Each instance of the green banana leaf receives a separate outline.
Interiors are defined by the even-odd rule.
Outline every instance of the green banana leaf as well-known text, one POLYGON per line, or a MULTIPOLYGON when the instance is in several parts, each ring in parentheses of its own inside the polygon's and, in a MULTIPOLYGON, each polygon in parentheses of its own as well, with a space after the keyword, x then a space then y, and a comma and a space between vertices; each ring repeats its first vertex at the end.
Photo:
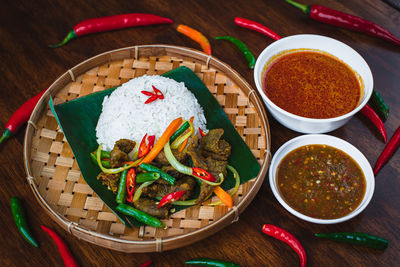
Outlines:
MULTIPOLYGON (((109 89, 78 98, 68 102, 54 106, 52 98, 48 103, 57 120, 69 144, 76 159, 81 172, 86 182, 102 200, 118 217, 125 225, 130 226, 130 224, 137 226, 142 224, 117 212, 116 207, 115 195, 96 178, 100 172, 100 168, 93 163, 89 155, 91 152, 97 149, 96 134, 95 130, 102 108, 103 98, 111 94, 117 87, 109 89)), ((199 103, 203 108, 207 122, 207 129, 223 128, 225 132, 223 138, 231 144, 232 148, 232 152, 228 163, 239 172, 242 183, 256 177, 260 170, 259 164, 224 112, 216 100, 196 74, 186 67, 180 67, 161 75, 180 82, 184 82, 186 87, 195 95, 199 103)), ((228 170, 228 174, 222 186, 225 190, 232 188, 235 182, 232 174, 228 170)), ((177 207, 175 212, 186 207, 177 207)))

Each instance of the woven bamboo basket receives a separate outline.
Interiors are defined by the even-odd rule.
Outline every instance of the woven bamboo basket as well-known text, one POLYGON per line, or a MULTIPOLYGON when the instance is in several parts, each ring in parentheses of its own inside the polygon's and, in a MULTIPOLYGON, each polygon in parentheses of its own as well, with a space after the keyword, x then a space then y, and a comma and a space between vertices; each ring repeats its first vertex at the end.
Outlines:
POLYGON ((67 71, 53 83, 39 101, 30 118, 25 136, 24 149, 24 159, 27 179, 34 194, 40 204, 52 218, 64 229, 78 238, 108 248, 129 253, 159 252, 185 246, 210 236, 229 224, 238 220, 239 216, 250 203, 258 191, 265 177, 270 161, 270 134, 268 121, 265 110, 258 95, 241 76, 220 60, 196 50, 182 47, 163 45, 143 45, 124 48, 104 53, 87 60, 67 71), (49 96, 52 96, 56 104, 119 85, 132 78, 144 75, 162 74, 180 66, 186 66, 196 73, 216 98, 233 124, 261 165, 261 169, 257 177, 241 185, 237 195, 233 198, 235 206, 231 209, 223 205, 213 207, 206 204, 217 200, 211 199, 199 206, 195 206, 173 214, 166 221, 167 229, 157 229, 147 226, 136 228, 128 228, 115 216, 85 182, 70 148, 48 105, 49 96))

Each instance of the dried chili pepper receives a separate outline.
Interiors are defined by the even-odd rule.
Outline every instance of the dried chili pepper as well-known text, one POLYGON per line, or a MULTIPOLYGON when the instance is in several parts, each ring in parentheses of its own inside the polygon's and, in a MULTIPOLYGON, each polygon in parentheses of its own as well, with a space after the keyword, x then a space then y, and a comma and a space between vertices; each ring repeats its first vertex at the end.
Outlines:
POLYGON ((286 0, 286 2, 300 9, 301 10, 312 19, 339 27, 354 31, 365 33, 371 36, 377 37, 391 42, 395 44, 400 45, 400 39, 395 36, 387 30, 376 24, 362 18, 339 11, 328 8, 323 6, 317 5, 306 5, 298 3, 292 0, 286 0))
POLYGON ((387 135, 385 127, 382 121, 372 108, 367 104, 361 109, 361 113, 371 120, 376 127, 377 127, 383 138, 385 143, 387 142, 387 135))
POLYGON ((155 15, 151 14, 135 13, 125 14, 110 16, 88 19, 80 22, 74 26, 73 30, 70 31, 64 39, 63 41, 58 44, 49 46, 53 48, 59 47, 64 45, 71 40, 78 37, 94 33, 102 32, 131 27, 140 26, 152 25, 159 24, 172 24, 173 22, 171 19, 162 17, 155 15))
POLYGON ((380 94, 375 90, 373 90, 369 103, 373 107, 375 107, 375 109, 378 113, 383 121, 386 121, 388 117, 389 113, 389 108, 385 102, 380 94))
POLYGON ((140 144, 138 151, 138 157, 140 158, 148 154, 153 146, 154 146, 155 139, 155 135, 149 136, 147 138, 147 133, 143 138, 140 144), (147 144, 146 142, 147 140, 147 144))
POLYGON ((177 28, 177 31, 187 36, 195 41, 200 44, 201 47, 206 54, 211 55, 211 46, 207 38, 202 34, 198 31, 188 26, 180 24, 177 28))
POLYGON ((166 195, 161 199, 159 203, 158 208, 160 208, 172 202, 179 200, 186 192, 187 191, 176 191, 178 192, 173 192, 166 195))
POLYGON ((400 144, 400 127, 397 128, 397 129, 382 152, 378 158, 376 162, 373 171, 376 176, 378 172, 391 157, 395 152, 399 146, 400 144))
POLYGON ((126 197, 126 201, 130 202, 131 204, 133 201, 133 196, 135 189, 136 177, 134 168, 130 168, 127 174, 126 189, 127 196, 126 197))
POLYGON ((4 133, 3 134, 0 139, 0 144, 18 132, 18 130, 22 127, 25 122, 27 122, 37 103, 41 97, 45 92, 47 89, 42 91, 38 94, 33 97, 20 106, 13 114, 6 124, 4 133))
POLYGON ((79 266, 75 259, 74 258, 67 245, 64 241, 56 232, 49 228, 45 226, 41 225, 41 228, 48 234, 49 234, 56 244, 60 254, 61 255, 63 260, 66 267, 77 267, 79 266))
POLYGON ((375 236, 360 232, 354 232, 348 233, 344 232, 341 232, 337 233, 316 233, 315 236, 317 237, 326 238, 334 241, 347 243, 364 246, 376 249, 380 249, 382 250, 386 249, 388 245, 388 241, 385 239, 375 236))
POLYGON ((235 45, 244 55, 247 61, 248 61, 249 67, 250 69, 254 69, 255 63, 255 58, 254 56, 243 42, 238 39, 231 36, 220 36, 215 38, 217 40, 225 40, 229 41, 235 45))
POLYGON ((256 31, 265 35, 275 40, 278 40, 282 38, 276 33, 267 27, 257 22, 250 20, 242 18, 236 17, 234 21, 239 26, 256 31))
POLYGON ((271 236, 286 243, 297 253, 300 259, 300 263, 301 267, 307 266, 306 265, 306 260, 307 262, 306 253, 303 247, 299 241, 291 234, 287 231, 279 227, 270 224, 266 224, 262 226, 262 231, 266 234, 271 236))
POLYGON ((216 259, 204 258, 195 258, 197 259, 192 259, 185 262, 185 264, 199 266, 203 266, 222 267, 239 267, 241 266, 234 263, 216 259))
POLYGON ((38 243, 37 242, 30 232, 26 218, 25 212, 21 201, 19 198, 14 196, 10 198, 11 210, 14 220, 15 223, 19 231, 27 242, 36 247, 38 247, 38 243))
POLYGON ((141 222, 156 228, 164 228, 165 224, 158 219, 149 215, 146 213, 142 211, 125 204, 119 204, 115 209, 125 215, 130 216, 141 222))

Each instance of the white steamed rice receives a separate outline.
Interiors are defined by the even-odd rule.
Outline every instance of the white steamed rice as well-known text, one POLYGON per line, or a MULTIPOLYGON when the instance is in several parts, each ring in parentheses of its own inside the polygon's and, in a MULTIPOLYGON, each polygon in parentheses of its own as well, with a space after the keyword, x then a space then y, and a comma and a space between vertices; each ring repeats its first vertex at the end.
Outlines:
POLYGON ((139 142, 141 141, 145 134, 156 136, 156 140, 161 136, 172 120, 181 117, 185 120, 189 120, 194 115, 194 127, 197 131, 199 127, 206 131, 206 120, 202 108, 195 97, 185 86, 183 82, 179 83, 172 79, 160 76, 145 76, 133 79, 125 83, 114 91, 110 96, 104 98, 102 106, 102 112, 99 118, 96 128, 97 143, 103 144, 103 149, 110 151, 117 140, 124 138, 139 142), (150 97, 141 93, 142 90, 153 92, 152 84, 164 94, 164 99, 160 99, 148 104, 143 103, 150 97))

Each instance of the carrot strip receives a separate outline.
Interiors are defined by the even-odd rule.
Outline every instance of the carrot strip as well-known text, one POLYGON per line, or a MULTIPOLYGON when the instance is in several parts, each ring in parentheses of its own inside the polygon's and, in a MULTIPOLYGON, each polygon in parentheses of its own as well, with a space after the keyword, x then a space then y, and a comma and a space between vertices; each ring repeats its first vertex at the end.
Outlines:
POLYGON ((231 196, 219 186, 217 186, 216 188, 215 186, 214 192, 222 202, 226 205, 231 208, 233 207, 233 201, 231 196))
POLYGON ((206 54, 211 55, 211 46, 208 40, 203 34, 196 30, 186 25, 179 24, 177 28, 177 31, 187 36, 195 41, 200 44, 201 47, 206 54))
POLYGON ((181 124, 182 122, 182 118, 180 117, 171 122, 170 124, 159 139, 158 139, 156 143, 152 149, 145 157, 142 161, 141 163, 145 163, 149 164, 158 154, 163 148, 165 144, 169 141, 170 138, 181 124))

